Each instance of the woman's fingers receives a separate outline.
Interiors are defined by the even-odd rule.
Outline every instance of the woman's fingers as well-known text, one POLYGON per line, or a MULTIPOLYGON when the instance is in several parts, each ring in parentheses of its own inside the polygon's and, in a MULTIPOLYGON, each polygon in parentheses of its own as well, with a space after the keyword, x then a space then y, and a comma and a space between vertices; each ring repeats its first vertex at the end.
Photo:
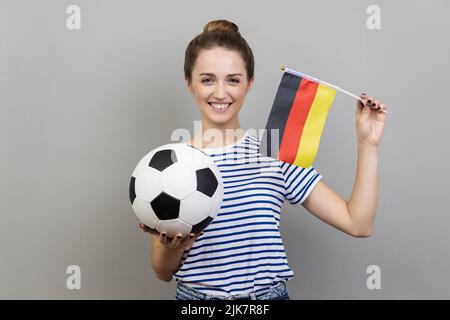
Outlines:
POLYGON ((378 109, 378 107, 380 103, 380 101, 375 99, 372 104, 371 107, 374 108, 378 109))
POLYGON ((159 240, 161 244, 169 246, 171 248, 177 248, 181 246, 183 246, 188 250, 192 245, 197 238, 203 234, 203 232, 202 232, 195 234, 192 233, 183 237, 184 236, 180 233, 176 234, 173 238, 170 238, 165 231, 160 233, 142 224, 138 225, 142 230, 159 235, 159 240))
POLYGON ((182 238, 181 242, 180 240, 180 245, 182 245, 186 248, 190 242, 194 237, 194 235, 195 234, 191 233, 182 238))
POLYGON ((369 106, 367 107, 372 107, 372 105, 374 101, 373 97, 365 94, 366 93, 362 93, 360 96, 360 97, 362 100, 362 102, 360 101, 361 102, 360 107, 369 106))
POLYGON ((139 227, 142 231, 156 235, 159 235, 159 233, 155 230, 141 223, 140 225, 139 223, 139 227))
POLYGON ((379 112, 386 112, 386 107, 381 101, 376 99, 372 96, 362 93, 360 96, 361 99, 359 107, 360 105, 361 109, 362 107, 367 106, 379 112))
POLYGON ((160 237, 160 242, 165 245, 166 243, 167 245, 168 239, 166 232, 161 232, 160 237))
POLYGON ((202 231, 200 233, 196 234, 192 240, 192 242, 196 242, 194 241, 199 237, 205 233, 202 231))
POLYGON ((171 244, 172 247, 175 248, 179 246, 180 244, 181 239, 183 238, 182 234, 178 233, 175 237, 173 237, 171 244))
POLYGON ((361 103, 361 107, 362 106, 366 104, 367 95, 364 93, 363 92, 360 96, 360 97, 362 101, 358 101, 361 103))
POLYGON ((203 234, 204 232, 202 231, 194 235, 193 233, 192 233, 187 236, 184 244, 185 250, 189 250, 192 246, 197 238, 203 234))
POLYGON ((149 232, 152 233, 152 229, 145 225, 141 223, 142 224, 139 224, 140 229, 145 232, 149 232))

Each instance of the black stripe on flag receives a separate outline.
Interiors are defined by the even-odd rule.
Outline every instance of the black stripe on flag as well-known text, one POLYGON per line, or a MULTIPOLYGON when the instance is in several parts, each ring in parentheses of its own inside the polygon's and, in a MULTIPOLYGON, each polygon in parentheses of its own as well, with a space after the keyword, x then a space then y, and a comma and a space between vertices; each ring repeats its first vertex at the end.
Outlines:
POLYGON ((290 73, 284 72, 284 73, 277 91, 267 123, 263 138, 262 138, 259 152, 270 157, 276 157, 278 153, 281 142, 284 132, 287 120, 289 116, 295 97, 300 85, 302 78, 290 73), (274 143, 277 144, 275 147, 274 143))

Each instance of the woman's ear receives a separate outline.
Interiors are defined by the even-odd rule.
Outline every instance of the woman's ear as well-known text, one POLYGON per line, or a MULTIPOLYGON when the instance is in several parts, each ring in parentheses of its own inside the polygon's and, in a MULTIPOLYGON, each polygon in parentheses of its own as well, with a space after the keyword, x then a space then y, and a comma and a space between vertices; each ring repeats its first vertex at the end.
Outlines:
POLYGON ((190 82, 188 81, 190 80, 186 80, 185 79, 187 88, 192 94, 192 86, 190 82))
POLYGON ((247 91, 248 93, 251 89, 253 85, 253 83, 255 79, 254 75, 253 78, 249 81, 247 89, 247 91))

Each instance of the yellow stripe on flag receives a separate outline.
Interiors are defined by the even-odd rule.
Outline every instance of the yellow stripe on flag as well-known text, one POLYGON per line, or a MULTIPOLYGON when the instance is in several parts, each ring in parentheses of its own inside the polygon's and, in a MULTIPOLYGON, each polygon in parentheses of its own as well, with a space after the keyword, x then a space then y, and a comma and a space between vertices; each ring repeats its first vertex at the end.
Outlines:
POLYGON ((307 168, 311 166, 313 162, 319 146, 321 136, 329 110, 336 94, 336 90, 326 86, 319 84, 315 97, 306 120, 295 160, 293 164, 302 167, 307 168))

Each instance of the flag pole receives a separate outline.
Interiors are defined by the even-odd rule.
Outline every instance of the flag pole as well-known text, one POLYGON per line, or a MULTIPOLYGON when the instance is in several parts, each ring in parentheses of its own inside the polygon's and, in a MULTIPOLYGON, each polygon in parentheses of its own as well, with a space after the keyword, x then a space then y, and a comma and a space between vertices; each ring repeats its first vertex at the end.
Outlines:
MULTIPOLYGON (((320 83, 324 85, 332 88, 348 95, 362 102, 364 102, 361 98, 354 94, 337 86, 331 84, 316 78, 294 70, 288 68, 284 65, 281 65, 281 70, 292 74, 312 81, 320 83)), ((382 109, 382 112, 387 113, 387 110, 382 109)))

